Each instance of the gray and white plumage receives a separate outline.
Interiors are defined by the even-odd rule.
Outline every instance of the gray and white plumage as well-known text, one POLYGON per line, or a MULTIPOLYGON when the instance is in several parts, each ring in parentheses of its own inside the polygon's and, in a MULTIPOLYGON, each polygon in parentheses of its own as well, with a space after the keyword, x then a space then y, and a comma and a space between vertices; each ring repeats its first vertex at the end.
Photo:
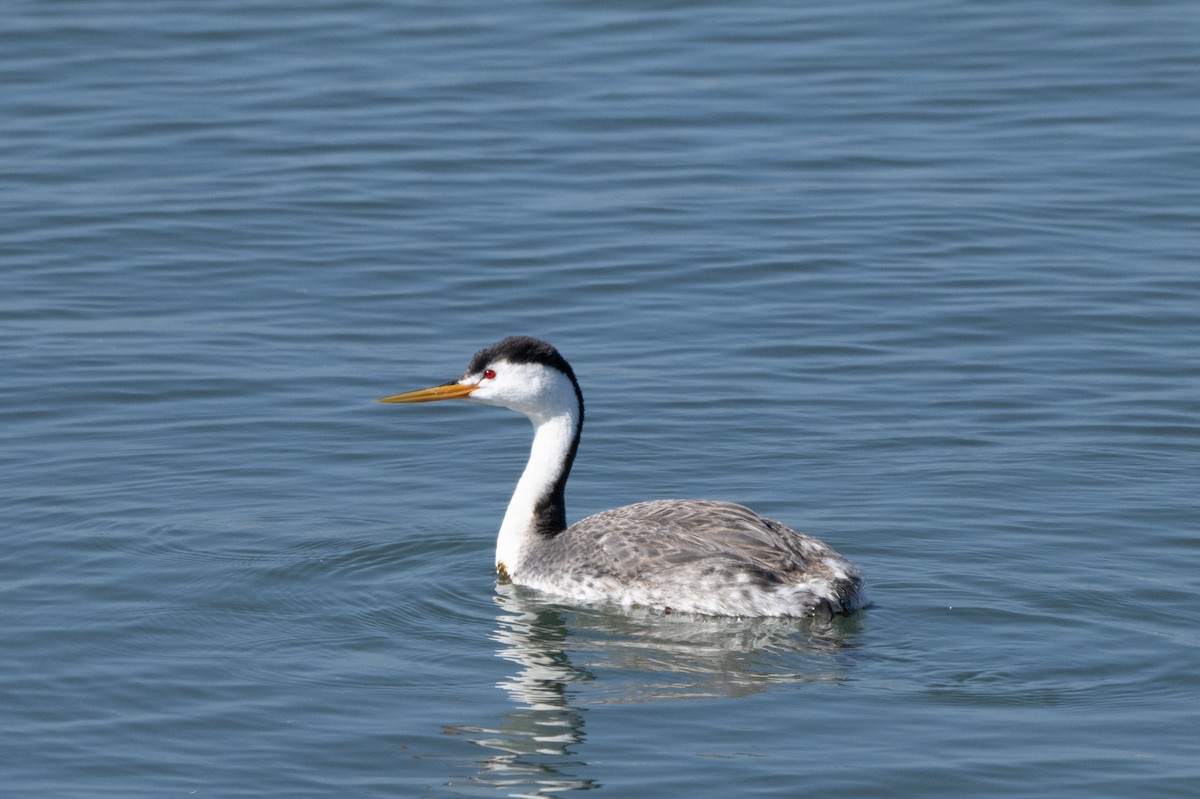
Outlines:
POLYGON ((584 415, 582 392, 570 366, 551 345, 531 337, 510 337, 476 353, 463 376, 457 382, 383 398, 383 402, 409 403, 459 398, 515 410, 529 417, 534 427, 534 439, 529 459, 501 525, 497 541, 496 564, 500 578, 581 602, 604 602, 721 616, 805 616, 850 613, 866 605, 862 576, 856 567, 822 542, 736 504, 709 500, 654 500, 600 512, 567 526, 564 495, 566 482, 578 448, 584 415))

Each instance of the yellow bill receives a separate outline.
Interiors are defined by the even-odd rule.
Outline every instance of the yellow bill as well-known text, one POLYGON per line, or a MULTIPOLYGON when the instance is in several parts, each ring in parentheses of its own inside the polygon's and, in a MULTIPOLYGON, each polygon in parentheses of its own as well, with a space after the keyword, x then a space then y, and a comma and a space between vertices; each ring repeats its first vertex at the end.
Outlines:
POLYGON ((477 389, 479 385, 466 385, 455 382, 443 385, 411 391, 382 398, 376 401, 383 403, 419 403, 464 398, 477 389))

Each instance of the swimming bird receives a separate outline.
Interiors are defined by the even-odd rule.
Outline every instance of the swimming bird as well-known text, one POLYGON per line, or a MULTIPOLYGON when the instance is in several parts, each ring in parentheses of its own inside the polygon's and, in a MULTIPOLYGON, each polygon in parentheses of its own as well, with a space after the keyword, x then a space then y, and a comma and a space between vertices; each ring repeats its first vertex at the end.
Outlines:
POLYGON ((513 336, 478 351, 458 381, 381 398, 383 403, 416 403, 458 399, 511 409, 527 416, 535 428, 530 457, 513 494, 498 533, 495 557, 497 578, 580 602, 607 602, 676 612, 723 616, 822 616, 851 613, 866 605, 862 576, 857 568, 823 542, 736 504, 710 500, 653 500, 600 512, 567 526, 564 491, 579 445, 584 416, 583 394, 571 366, 552 345, 532 337, 513 336))

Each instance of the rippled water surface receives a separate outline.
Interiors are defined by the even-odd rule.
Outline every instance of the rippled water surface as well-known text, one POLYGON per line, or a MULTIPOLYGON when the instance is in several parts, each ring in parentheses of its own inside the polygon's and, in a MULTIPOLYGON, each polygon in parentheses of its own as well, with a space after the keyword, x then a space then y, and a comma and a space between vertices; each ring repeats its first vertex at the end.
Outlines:
POLYGON ((0 534, 0 781, 7 795, 56 797, 557 796, 586 788, 626 796, 1195 797, 1200 780, 1200 542, 1200 15, 1192 2, 729 4, 697 3, 17 2, 0 22, 0 534), (507 412, 464 405, 381 406, 373 398, 458 377, 474 349, 515 332, 551 339, 573 363, 588 399, 588 425, 568 495, 570 517, 650 497, 714 497, 742 502, 825 539, 864 568, 876 606, 836 623, 692 618, 567 605, 492 580, 494 534, 528 447, 529 423, 507 412))

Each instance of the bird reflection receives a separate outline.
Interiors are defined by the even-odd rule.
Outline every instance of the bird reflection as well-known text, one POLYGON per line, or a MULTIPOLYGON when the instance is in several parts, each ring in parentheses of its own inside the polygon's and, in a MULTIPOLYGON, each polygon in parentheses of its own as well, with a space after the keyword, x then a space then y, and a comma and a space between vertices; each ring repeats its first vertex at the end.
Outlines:
POLYGON ((496 598, 502 607, 492 639, 499 644, 497 655, 518 665, 518 672, 498 685, 512 697, 515 709, 505 714, 498 728, 456 728, 456 732, 466 734, 472 742, 493 752, 482 762, 476 781, 488 784, 515 797, 542 797, 599 787, 593 780, 580 775, 589 765, 573 749, 585 739, 583 712, 571 695, 572 683, 594 679, 588 671, 573 666, 564 648, 568 635, 564 616, 551 606, 511 602, 503 595, 496 598))
POLYGON ((498 657, 515 664, 515 671, 497 685, 507 693, 513 705, 495 728, 454 728, 487 751, 475 779, 513 797, 543 797, 599 787, 582 752, 586 740, 585 717, 590 708, 607 704, 748 695, 785 683, 839 682, 849 678, 856 651, 849 642, 862 623, 858 617, 840 617, 824 622, 796 619, 734 619, 665 614, 660 612, 610 612, 601 607, 575 607, 556 604, 528 589, 506 584, 498 586, 496 627, 492 636, 498 657))

